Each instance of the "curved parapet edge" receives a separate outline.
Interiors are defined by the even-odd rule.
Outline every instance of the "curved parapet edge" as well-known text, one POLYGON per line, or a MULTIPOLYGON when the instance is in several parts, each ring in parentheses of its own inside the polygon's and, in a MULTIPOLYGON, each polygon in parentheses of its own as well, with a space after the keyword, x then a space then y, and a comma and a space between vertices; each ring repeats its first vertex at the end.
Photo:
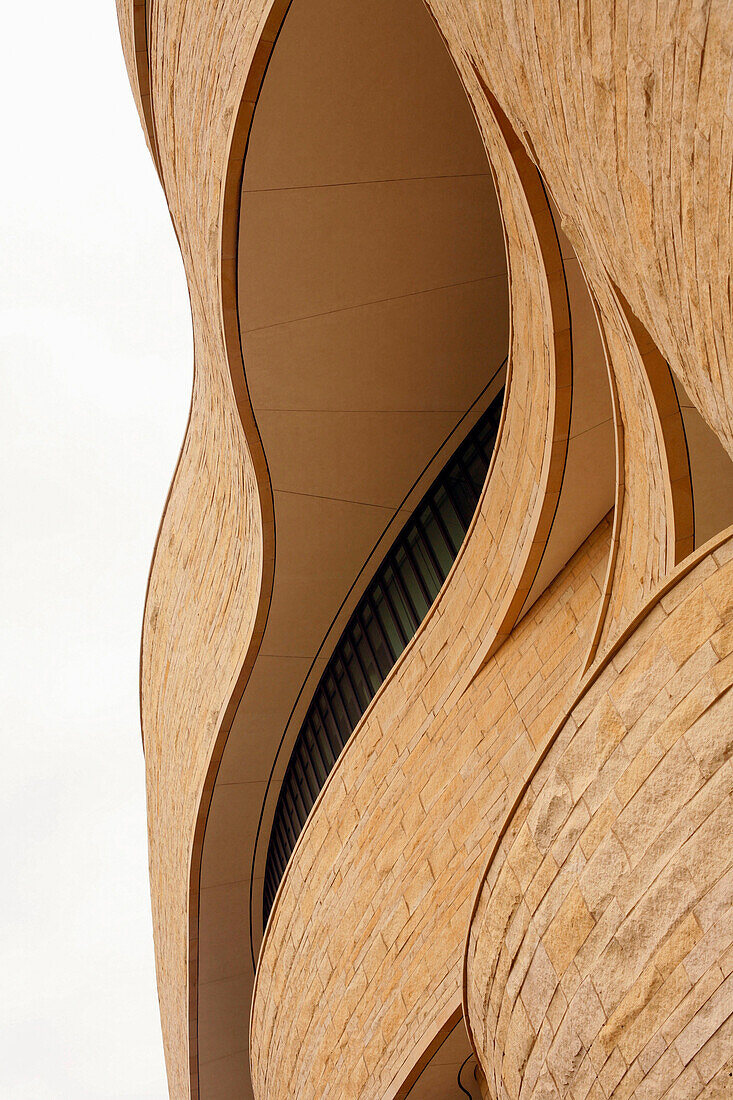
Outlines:
POLYGON ((156 135, 150 86, 150 72, 147 21, 148 17, 147 0, 116 0, 118 23, 128 75, 148 148, 162 184, 160 157, 156 135))
POLYGON ((192 1100, 199 1097, 198 990, 198 956, 199 900, 205 831, 218 771, 232 724, 263 637, 272 591, 275 556, 275 529, 272 491, 266 459, 247 388, 239 316, 238 277, 242 175, 254 110, 275 42, 292 0, 274 0, 257 34, 230 136, 221 198, 219 259, 221 275, 221 305, 222 333, 237 410, 243 427, 259 488, 262 540, 262 567, 259 602, 248 649, 240 669, 209 758, 206 778, 202 786, 191 851, 189 907, 188 911, 189 941, 188 1008, 190 1083, 192 1100))
POLYGON ((616 426, 617 477, 613 547, 599 621, 589 660, 602 656, 628 624, 646 604, 662 581, 693 549, 692 490, 684 428, 670 371, 652 340, 634 316, 619 291, 608 282, 591 287, 607 362, 616 426))
POLYGON ((460 797, 461 753, 481 752, 482 731, 518 720, 514 733, 485 741, 486 751, 498 751, 495 767, 475 768, 486 780, 478 801, 501 806, 506 793, 496 774, 506 766, 515 777, 533 754, 533 738, 562 704, 583 665, 599 587, 594 577, 605 564, 609 523, 605 520, 505 644, 493 645, 511 615, 518 615, 528 589, 516 595, 541 556, 541 517, 554 513, 568 431, 555 431, 570 411, 570 386, 556 382, 570 366, 568 318, 560 253, 550 273, 539 235, 556 244, 551 214, 536 171, 523 177, 500 129, 491 111, 482 119, 507 235, 512 313, 512 347, 503 420, 481 502, 439 598, 362 718, 316 801, 281 881, 259 955, 251 1020, 251 1068, 256 1097, 401 1095, 415 1068, 414 1051, 429 1045, 452 1011, 459 986, 460 926, 471 889, 473 858, 465 849, 474 821, 470 779, 460 797), (515 711, 502 677, 554 611, 561 592, 577 594, 579 615, 563 619, 564 659, 551 663, 541 707, 533 693, 526 710, 515 711), (461 901, 431 920, 430 908, 441 872, 442 853, 463 881, 461 901), (423 756, 435 750, 453 753, 455 775, 422 790, 416 781, 437 772, 423 756), (348 1063, 349 1035, 367 1024, 374 1043, 348 1063), (453 822, 453 829, 433 844, 424 834, 433 821, 428 809, 436 800, 435 821, 453 822), (410 869, 397 867, 405 854, 391 832, 407 830, 410 869), (433 952, 434 973, 429 975, 419 929, 433 952), (378 936, 377 911, 396 936, 378 936), (392 883, 395 894, 378 902, 375 894, 392 883), (338 1002, 339 1010, 320 1026, 321 1013, 338 1002), (372 846, 359 844, 364 830, 374 834, 372 846), (375 971, 392 976, 386 992, 375 971), (481 720, 475 714, 479 704, 490 708, 481 720), (426 686, 419 695, 410 688, 418 682, 426 686), (374 847, 383 854, 374 866, 374 847))
POLYGON ((267 469, 246 391, 236 317, 236 281, 232 279, 230 241, 236 241, 239 202, 235 186, 247 137, 239 113, 268 44, 268 11, 285 8, 263 2, 241 6, 224 21, 231 49, 225 81, 210 55, 208 98, 201 99, 201 44, 222 40, 221 11, 174 12, 175 4, 158 3, 146 16, 143 5, 119 5, 121 31, 133 90, 166 193, 188 278, 194 333, 194 379, 190 418, 162 520, 151 569, 144 616, 141 663, 141 708, 146 760, 151 888, 161 1018, 170 1092, 173 1097, 198 1096, 197 1029, 196 1024, 198 875, 203 834, 216 771, 231 722, 261 639, 269 601, 274 550, 271 496, 267 469), (182 140, 176 112, 187 109, 182 89, 193 81, 201 108, 197 129, 188 127, 182 140), (146 55, 150 16, 155 17, 155 49, 146 55), (199 140, 207 132, 207 154, 201 158, 199 140), (143 78, 150 74, 150 100, 143 78), (160 88, 177 90, 161 96, 160 88))
POLYGON ((724 931, 730 905, 725 884, 731 860, 729 841, 733 807, 730 771, 730 640, 733 531, 729 528, 675 571, 582 684, 568 717, 557 725, 503 824, 474 903, 464 955, 464 1010, 471 1040, 494 1097, 562 1096, 579 1085, 621 1089, 629 1097, 648 1078, 685 1089, 693 1097, 714 1079, 727 1075, 731 1041, 721 1031, 732 1004, 719 963, 731 944, 724 931))
MULTIPOLYGON (((530 212, 535 241, 536 258, 545 279, 547 320, 552 341, 550 392, 550 406, 541 468, 537 471, 538 503, 532 539, 519 542, 521 553, 511 571, 512 581, 503 604, 497 604, 492 626, 469 666, 469 675, 478 670, 510 635, 530 591, 548 541, 561 492, 566 462, 572 402, 573 365, 571 321, 565 270, 556 227, 542 179, 497 102, 480 77, 474 73, 484 96, 484 112, 477 117, 491 152, 499 199, 505 218, 513 217, 518 203, 512 193, 520 196, 530 212)), ((512 267, 521 262, 518 241, 507 231, 505 222, 510 295, 512 291, 512 267)), ((511 322, 513 331, 524 322, 522 313, 527 304, 512 298, 511 322)), ((516 357, 531 359, 528 348, 519 341, 510 359, 509 379, 516 357)), ((521 384, 533 384, 529 376, 521 384)))
POLYGON ((463 0, 426 0, 459 63, 483 73, 517 133, 525 136, 563 218, 563 226, 590 278, 614 281, 705 419, 733 454, 733 326, 731 322, 732 223, 730 216, 731 127, 728 107, 733 83, 733 26, 726 0, 718 0, 690 9, 671 0, 634 7, 600 5, 591 9, 553 5, 543 0, 512 0, 499 6, 463 0))
MULTIPOLYGON (((612 549, 596 630, 588 655, 588 666, 605 651, 676 563, 692 550, 694 542, 691 477, 684 430, 671 372, 655 343, 633 312, 595 253, 591 258, 570 221, 562 216, 562 231, 569 233, 593 305, 604 350, 612 401, 616 447, 616 500, 612 549)), ((457 64, 478 119, 492 115, 500 126, 524 179, 536 178, 554 208, 559 208, 558 197, 551 189, 544 163, 538 158, 530 132, 523 128, 521 143, 515 129, 516 117, 508 118, 497 97, 501 86, 490 66, 478 64, 474 51, 463 47, 460 9, 441 18, 441 4, 429 5, 457 64), (483 74, 491 72, 491 87, 483 74)), ((498 646, 507 634, 499 629, 496 638, 486 641, 487 649, 498 646)), ((549 501, 543 523, 552 526, 554 514, 549 501)), ((538 545, 543 547, 547 539, 538 538, 538 545)), ((563 485, 560 471, 558 490, 563 485)))

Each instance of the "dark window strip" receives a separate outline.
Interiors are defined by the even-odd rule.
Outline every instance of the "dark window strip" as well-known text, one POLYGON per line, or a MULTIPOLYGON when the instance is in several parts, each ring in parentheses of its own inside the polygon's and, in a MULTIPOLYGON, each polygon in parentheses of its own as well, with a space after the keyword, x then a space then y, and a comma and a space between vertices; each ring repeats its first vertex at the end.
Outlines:
POLYGON ((500 421, 503 389, 444 467, 392 545, 349 620, 322 675, 293 748, 274 815, 266 864, 263 900, 265 924, 290 855, 312 807, 349 736, 399 656, 414 635, 445 580, 473 517, 488 469, 500 421))

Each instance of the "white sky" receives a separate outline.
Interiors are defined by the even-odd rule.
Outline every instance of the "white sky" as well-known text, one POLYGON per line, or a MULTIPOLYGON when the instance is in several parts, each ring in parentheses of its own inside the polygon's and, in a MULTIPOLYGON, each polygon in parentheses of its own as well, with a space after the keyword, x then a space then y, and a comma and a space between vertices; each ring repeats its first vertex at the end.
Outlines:
POLYGON ((157 526, 183 432, 190 398, 192 358, 188 298, 172 227, 139 126, 120 50, 114 0, 38 1, 5 5, 3 12, 3 163, 0 178, 0 361, 2 372, 0 411, 0 484, 2 617, 0 639, 3 791, 0 826, 3 879, 0 897, 0 1093, 6 1099, 163 1098, 166 1092, 155 986, 148 887, 143 765, 138 718, 138 646, 146 578, 157 526))

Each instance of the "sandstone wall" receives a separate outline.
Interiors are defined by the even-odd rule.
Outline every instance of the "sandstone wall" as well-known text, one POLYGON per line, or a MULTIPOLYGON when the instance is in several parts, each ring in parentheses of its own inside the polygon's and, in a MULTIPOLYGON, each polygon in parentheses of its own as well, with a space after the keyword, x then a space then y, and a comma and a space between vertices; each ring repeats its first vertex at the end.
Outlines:
POLYGON ((733 772, 731 762, 733 739, 733 540, 729 537, 651 605, 588 683, 512 811, 480 889, 470 926, 466 957, 466 1013, 492 1097, 681 1097, 722 1097, 730 1094, 733 1059, 733 847, 733 772))
MULTIPOLYGON (((512 397, 473 545, 481 547, 472 573, 463 567, 452 577, 451 598, 460 615, 435 613, 415 642, 425 664, 403 662, 379 698, 393 717, 418 690, 410 709, 417 731, 453 676, 454 710, 464 698, 489 707, 500 660, 517 661, 501 691, 537 693, 537 714, 525 709, 485 782, 500 792, 522 776, 585 664, 602 658, 688 549, 685 472, 669 415, 650 374, 659 358, 670 362, 697 407, 732 453, 731 310, 731 70, 733 23, 725 1, 557 5, 544 0, 428 0, 459 69, 493 159, 507 235, 513 307, 512 397), (570 395, 570 335, 563 309, 557 253, 530 160, 535 160, 585 272, 603 329, 617 414, 618 483, 609 568, 595 562, 581 597, 573 590, 523 655, 512 630, 545 544, 562 480, 570 395), (652 346, 641 346, 632 318, 651 336, 652 346)), ((168 0, 117 0, 128 72, 181 247, 191 299, 196 364, 190 420, 157 542, 144 619, 140 685, 148 787, 151 880, 161 1012, 171 1095, 197 1095, 197 972, 199 859, 210 796, 229 725, 257 652, 269 598, 274 555, 270 488, 246 390, 236 311, 237 213, 246 135, 271 47, 288 6, 286 0, 224 0, 216 4, 168 0)), ((397 1080, 409 1040, 386 1036, 409 1018, 417 985, 437 978, 429 1025, 436 1024, 455 981, 454 949, 461 935, 457 914, 438 970, 431 976, 423 964, 416 985, 396 994, 401 1006, 373 1038, 384 1080, 397 1080)), ((257 1057, 262 1074, 288 1053, 259 1043, 257 1057)), ((487 854, 504 795, 496 795, 495 815, 477 827, 487 854)), ((351 820, 344 801, 343 839, 350 839, 351 820)), ((434 781, 456 796, 445 771, 434 781)))
POLYGON ((733 412, 731 275, 733 222, 731 215, 731 163, 733 159, 733 22, 727 0, 651 0, 644 2, 555 4, 544 0, 427 0, 460 68, 477 70, 533 153, 563 218, 563 226, 593 281, 612 280, 621 290, 702 413, 733 454, 733 412))
POLYGON ((261 636, 272 569, 271 507, 266 469, 249 405, 239 349, 233 282, 225 278, 227 256, 232 257, 231 207, 224 204, 234 133, 247 75, 261 41, 267 41, 263 15, 266 2, 230 6, 198 5, 195 11, 181 0, 142 7, 129 1, 118 5, 128 67, 151 147, 159 153, 159 170, 183 256, 190 293, 194 339, 194 380, 190 418, 155 548, 144 615, 141 663, 141 702, 148 799, 149 857, 159 996, 170 1092, 179 1098, 197 1092, 196 996, 198 859, 217 762, 261 636), (145 112, 146 88, 140 86, 140 73, 149 80, 152 115, 145 112))
MULTIPOLYGON (((302 833, 277 896, 258 963, 251 1029, 251 1062, 255 1096, 265 1098, 378 1098, 399 1095, 418 1057, 453 1013, 460 992, 462 955, 471 904, 484 858, 545 736, 572 699, 593 628, 607 556, 610 523, 606 520, 469 686, 458 696, 468 640, 454 646, 455 621, 448 635, 428 629, 388 681, 345 750, 302 833)), ((463 605, 453 602, 450 609, 460 618, 463 605)))

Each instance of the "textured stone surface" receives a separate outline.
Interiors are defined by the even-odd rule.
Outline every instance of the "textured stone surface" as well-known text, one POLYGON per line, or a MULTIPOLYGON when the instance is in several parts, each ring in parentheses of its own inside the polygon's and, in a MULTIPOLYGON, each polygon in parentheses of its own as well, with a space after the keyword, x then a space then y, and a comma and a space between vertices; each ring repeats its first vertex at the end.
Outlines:
MULTIPOLYGON (((475 738, 503 696, 523 717, 498 728, 490 757, 467 757, 464 770, 490 802, 463 807, 459 834, 435 849, 438 866, 458 851, 457 877, 490 846, 510 782, 521 780, 583 666, 603 657, 690 547, 689 477, 664 360, 670 363, 697 408, 733 454, 731 263, 731 72, 733 21, 725 1, 561 5, 541 0, 428 0, 473 104, 493 164, 507 233, 513 324, 511 389, 499 451, 469 544, 439 605, 382 692, 356 748, 345 755, 290 867, 273 924, 285 945, 278 973, 296 965, 295 945, 313 931, 296 905, 287 924, 284 897, 306 886, 300 861, 335 860, 358 828, 349 807, 372 777, 375 756, 361 753, 376 728, 397 728, 407 759, 429 749, 437 711, 458 715, 475 738), (569 401, 571 341, 552 222, 530 159, 536 162, 576 252, 598 311, 615 395, 618 481, 609 562, 592 566, 593 585, 570 586, 549 616, 550 593, 517 628, 515 621, 544 548, 561 484, 569 401), (339 790, 344 817, 329 823, 324 810, 339 790), (520 641, 538 615, 545 617, 525 653, 520 641)), ((156 547, 142 634, 141 689, 148 790, 151 882, 162 1020, 171 1095, 197 1095, 198 861, 217 763, 258 645, 269 596, 273 564, 272 511, 265 465, 244 384, 235 298, 239 188, 247 132, 262 74, 288 3, 263 0, 116 0, 128 72, 183 254, 191 298, 196 363, 191 416, 156 547)), ((666 907, 689 904, 698 926, 669 924, 676 948, 623 937, 607 958, 607 984, 595 994, 575 975, 577 956, 618 916, 616 892, 638 852, 658 851, 645 806, 672 806, 692 774, 701 782, 688 799, 715 799, 729 762, 729 744, 703 715, 726 685, 731 584, 718 553, 702 588, 724 624, 711 635, 706 601, 687 605, 688 578, 652 609, 603 675, 618 675, 592 750, 580 738, 566 748, 574 763, 552 791, 536 833, 517 835, 515 878, 528 913, 572 851, 585 860, 585 878, 547 916, 548 943, 528 963, 535 996, 513 1000, 512 1019, 496 1018, 509 1088, 516 1088, 538 1036, 555 1035, 545 1070, 575 1095, 694 1095, 723 1096, 730 1040, 719 1020, 728 994, 712 969, 731 970, 714 918, 692 872, 657 889, 638 872, 638 910, 652 931, 671 919, 666 907), (605 1060, 590 1058, 592 1026, 622 995, 630 997, 621 1040, 606 1031, 605 1060), (623 995, 624 966, 646 961, 623 995), (607 772, 631 747, 636 732, 626 775, 607 772), (662 644, 650 642, 663 618, 674 624, 662 644), (660 681, 682 694, 670 711, 660 681), (562 996, 552 990, 556 966, 564 971, 562 996), (566 1026, 562 997, 573 1003, 573 1027, 566 1026), (570 805, 567 829, 545 851, 570 805)), ((310 1071, 312 1095, 346 1087, 359 1097, 397 1076, 455 991, 455 961, 469 913, 446 879, 440 956, 429 953, 419 919, 437 879, 424 860, 391 907, 373 913, 351 993, 376 998, 387 952, 401 949, 400 928, 417 928, 409 978, 387 990, 376 1031, 366 1030, 337 987, 324 1007, 315 969, 302 984, 303 1011, 258 1036, 257 1073, 310 1071), (310 1009, 330 1012, 344 1044, 295 1067, 310 1009), (325 1071, 344 1057, 336 1086, 325 1071)), ((455 747, 443 743, 439 763, 410 778, 423 816, 457 807, 458 779, 450 765, 455 747)), ((666 837, 674 854, 703 836, 713 849, 720 837, 714 812, 684 840, 666 837)), ((324 928, 333 958, 321 961, 323 975, 334 967, 342 933, 335 909, 324 928)), ((365 870, 365 890, 378 883, 380 860, 393 858, 388 844, 365 870)), ((395 835, 413 835, 408 815, 395 835)))
POLYGON ((491 843, 542 741, 572 699, 593 627, 608 546, 609 524, 605 521, 457 701, 453 694, 463 666, 459 647, 432 648, 429 630, 385 687, 347 747, 298 844, 275 904, 259 961, 253 1009, 251 1061, 257 1097, 380 1097, 392 1095, 412 1067, 411 1058, 449 1018, 460 987, 462 953, 470 906, 486 845, 491 843), (355 1060, 363 1056, 367 1073, 360 1087, 351 1084, 355 1060), (424 686, 420 694, 411 689, 416 674, 424 686))
POLYGON ((647 616, 626 641, 588 683, 511 814, 480 889, 470 927, 466 960, 466 1009, 471 1031, 493 1097, 678 1096, 685 1100, 729 1092, 733 1001, 729 975, 733 928, 733 774, 731 756, 733 701, 729 633, 733 579, 729 542, 704 558, 680 586, 655 606, 653 629, 646 629, 647 616))
MULTIPOLYGON (((267 505, 269 489, 248 406, 241 361, 235 366, 233 341, 227 339, 227 309, 236 311, 224 280, 227 241, 223 228, 222 207, 233 128, 254 43, 259 11, 228 12, 226 41, 212 71, 211 42, 221 38, 221 10, 202 4, 184 34, 185 4, 148 7, 149 73, 161 176, 184 261, 190 293, 194 334, 194 380, 190 418, 156 545, 144 616, 141 667, 142 724, 146 755, 151 885, 159 993, 170 1094, 186 1097, 196 1073, 196 1014, 188 1009, 195 1000, 196 930, 189 920, 198 890, 197 858, 216 764, 261 626, 267 594, 267 505), (203 99, 194 93, 206 71, 210 78, 203 99)), ((144 99, 136 82, 141 60, 130 55, 141 43, 139 16, 135 34, 129 4, 120 6, 123 43, 144 118, 144 99)))
POLYGON ((619 287, 711 426, 733 451, 731 264, 732 260, 731 163, 733 156, 733 22, 727 0, 597 3, 557 4, 542 0, 509 0, 501 4, 485 0, 428 0, 456 60, 479 70, 519 134, 526 135, 576 251, 593 281, 611 281, 619 287))

